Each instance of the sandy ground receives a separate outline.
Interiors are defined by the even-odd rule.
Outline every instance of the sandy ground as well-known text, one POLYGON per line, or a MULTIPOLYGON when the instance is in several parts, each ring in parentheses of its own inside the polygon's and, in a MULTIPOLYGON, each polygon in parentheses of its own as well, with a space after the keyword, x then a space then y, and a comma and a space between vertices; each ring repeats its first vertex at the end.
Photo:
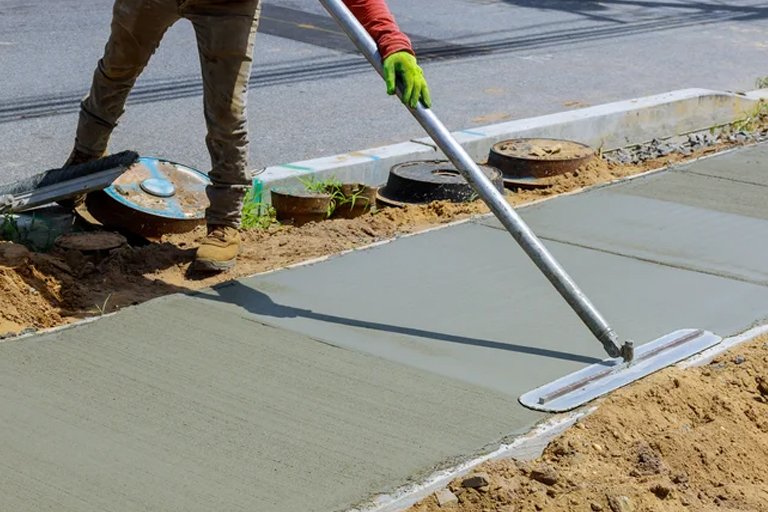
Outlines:
MULTIPOLYGON (((0 254, 0 336, 10 336, 26 330, 53 327, 90 316, 96 316, 167 294, 198 289, 237 278, 364 246, 402 234, 416 232, 489 211, 483 203, 456 204, 439 202, 427 205, 402 208, 386 208, 353 220, 340 219, 309 224, 301 227, 281 226, 243 232, 243 248, 236 270, 213 276, 195 275, 189 271, 195 248, 202 232, 167 237, 160 243, 136 247, 127 246, 102 255, 84 255, 74 252, 31 253, 25 256, 6 258, 3 254, 17 250, 4 243, 0 254)), ((551 188, 531 191, 509 192, 509 201, 516 206, 556 195, 623 178, 717 151, 726 147, 722 144, 703 149, 687 157, 674 154, 637 165, 612 163, 598 158, 576 172, 551 178, 551 188)))
POLYGON ((706 366, 686 370, 670 368, 614 393, 599 402, 597 411, 583 419, 550 444, 539 459, 528 463, 506 460, 487 463, 468 476, 456 480, 440 493, 444 501, 441 507, 435 494, 413 507, 408 512, 435 512, 444 510, 521 512, 550 511, 672 512, 677 511, 768 511, 768 336, 764 336, 717 358, 706 366))

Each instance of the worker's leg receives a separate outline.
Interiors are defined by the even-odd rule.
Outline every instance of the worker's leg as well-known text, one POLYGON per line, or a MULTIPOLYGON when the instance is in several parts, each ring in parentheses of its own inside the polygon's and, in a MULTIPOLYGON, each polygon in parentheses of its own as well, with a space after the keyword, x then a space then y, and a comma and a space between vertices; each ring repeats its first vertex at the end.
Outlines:
POLYGON ((97 65, 89 95, 82 102, 74 150, 84 155, 100 155, 106 151, 110 135, 123 111, 126 99, 137 78, 156 49, 164 33, 179 18, 178 9, 178 0, 115 0, 110 37, 106 45, 104 55, 97 65))
POLYGON ((189 0, 181 6, 182 15, 192 21, 196 33, 200 57, 204 90, 204 107, 207 130, 206 140, 210 155, 212 167, 209 175, 213 184, 207 189, 210 206, 206 215, 209 226, 239 227, 243 197, 251 181, 247 160, 248 154, 248 142, 246 112, 246 102, 248 82, 250 76, 254 42, 260 10, 259 0, 232 0, 225 2, 214 0, 189 0))

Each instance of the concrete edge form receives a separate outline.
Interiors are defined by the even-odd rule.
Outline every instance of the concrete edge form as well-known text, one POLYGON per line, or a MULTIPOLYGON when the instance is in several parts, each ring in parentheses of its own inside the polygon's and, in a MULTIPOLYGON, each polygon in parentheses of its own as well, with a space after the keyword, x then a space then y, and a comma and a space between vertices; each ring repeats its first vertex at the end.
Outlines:
MULTIPOLYGON (((446 486, 455 479, 469 473, 478 466, 488 461, 512 458, 520 460, 532 460, 540 456, 549 443, 581 419, 592 414, 599 408, 599 405, 589 405, 575 411, 557 415, 538 425, 529 432, 519 436, 490 453, 465 462, 452 468, 440 471, 435 473, 422 482, 404 487, 395 493, 379 496, 366 506, 350 509, 346 512, 400 512, 415 504, 436 491, 446 486)), ((768 324, 753 327, 742 333, 724 339, 717 345, 699 354, 679 363, 675 367, 684 369, 706 365, 719 355, 768 333, 768 324)))
MULTIPOLYGON (((476 161, 484 161, 491 146, 502 140, 519 137, 540 137, 563 138, 582 142, 605 151, 650 141, 655 138, 665 138, 729 124, 753 110, 760 100, 768 98, 768 88, 741 94, 692 88, 536 117, 456 131, 452 134, 476 161)), ((322 179, 333 177, 346 181, 378 185, 385 182, 391 167, 404 161, 441 158, 442 154, 428 137, 397 144, 269 167, 254 178, 254 202, 269 203, 269 190, 275 188, 296 189, 301 187, 300 179, 312 176, 322 179)))
POLYGON ((711 362, 714 358, 723 353, 728 351, 737 346, 750 341, 764 334, 768 333, 768 324, 754 327, 740 334, 725 339, 717 345, 687 360, 680 362, 676 366, 682 368, 686 368, 702 366, 711 362))

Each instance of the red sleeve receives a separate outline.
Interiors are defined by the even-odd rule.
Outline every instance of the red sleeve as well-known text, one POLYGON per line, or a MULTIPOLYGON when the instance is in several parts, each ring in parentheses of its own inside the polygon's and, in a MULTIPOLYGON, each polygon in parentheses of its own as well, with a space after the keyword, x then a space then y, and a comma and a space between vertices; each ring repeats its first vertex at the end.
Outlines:
POLYGON ((413 47, 408 37, 400 31, 387 5, 385 0, 342 0, 377 43, 382 59, 398 51, 406 51, 414 55, 413 47))

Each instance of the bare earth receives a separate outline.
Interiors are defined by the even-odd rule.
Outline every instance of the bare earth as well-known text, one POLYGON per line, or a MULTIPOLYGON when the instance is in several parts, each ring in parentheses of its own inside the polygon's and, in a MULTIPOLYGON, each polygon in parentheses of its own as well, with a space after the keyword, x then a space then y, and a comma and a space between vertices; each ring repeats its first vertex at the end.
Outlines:
MULTIPOLYGON (((123 247, 99 258, 60 253, 30 254, 21 262, 4 258, 0 249, 0 336, 10 336, 26 330, 53 327, 140 303, 159 296, 203 288, 222 282, 361 247, 402 234, 413 233, 489 211, 482 202, 459 204, 440 202, 422 206, 411 206, 401 209, 387 208, 353 220, 340 219, 309 224, 301 227, 275 226, 267 230, 255 230, 242 232, 244 246, 235 271, 213 276, 192 275, 189 269, 201 232, 168 236, 162 243, 138 247, 123 247)), ((553 185, 547 189, 509 193, 508 199, 515 206, 667 166, 686 158, 679 155, 670 155, 638 165, 620 165, 596 158, 586 166, 573 173, 549 178, 553 185)), ((708 147, 688 157, 692 158, 719 151, 724 145, 708 147)))
POLYGON ((705 367, 689 369, 670 368, 614 393, 599 402, 597 411, 582 420, 549 445, 538 460, 528 463, 505 460, 485 463, 472 474, 484 473, 489 483, 485 488, 462 487, 467 477, 457 479, 448 486, 458 498, 457 502, 440 507, 434 494, 408 512, 466 511, 543 512, 568 511, 654 512, 697 511, 768 511, 768 336, 764 336, 717 358, 705 367))

